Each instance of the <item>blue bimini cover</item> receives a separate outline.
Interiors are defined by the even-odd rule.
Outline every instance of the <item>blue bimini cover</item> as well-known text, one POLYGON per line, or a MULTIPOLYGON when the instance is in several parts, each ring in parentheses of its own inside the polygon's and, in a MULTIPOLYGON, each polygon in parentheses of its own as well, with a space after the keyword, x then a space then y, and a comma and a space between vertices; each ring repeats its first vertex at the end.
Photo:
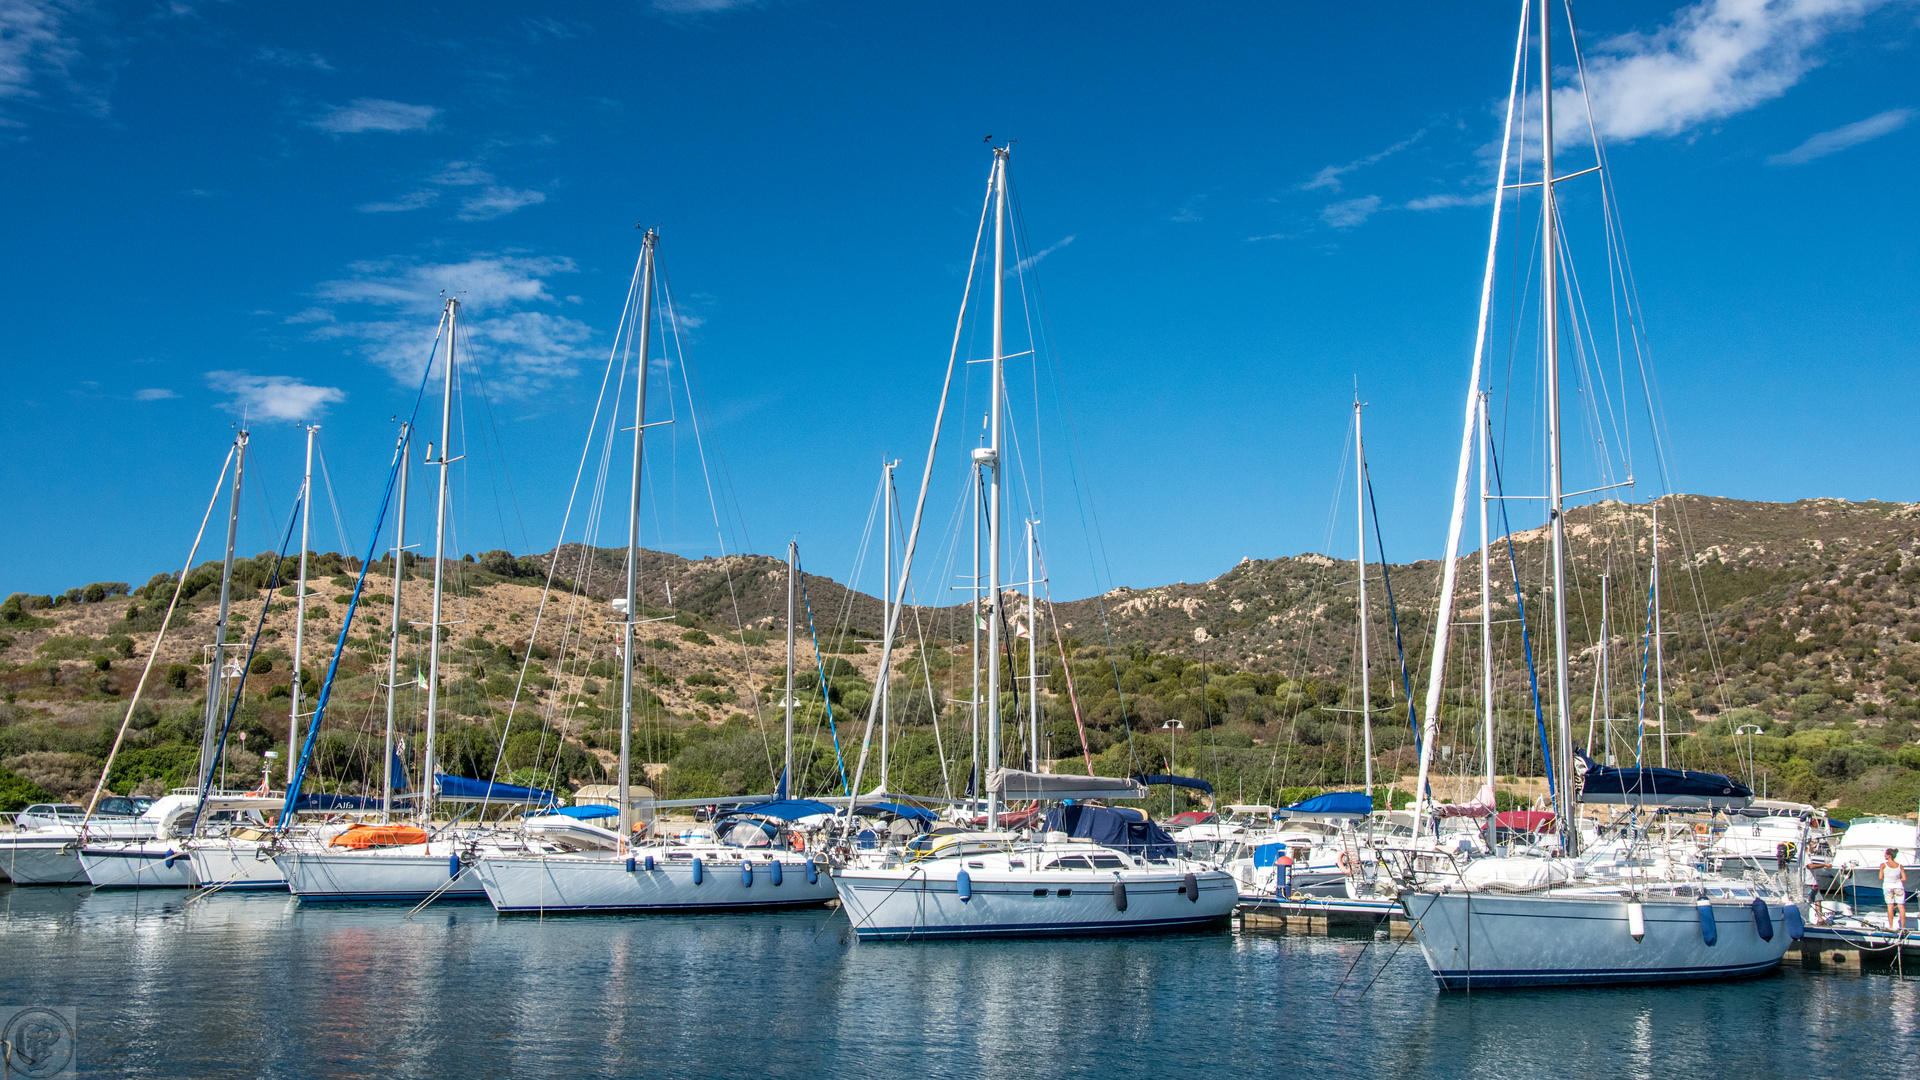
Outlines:
POLYGON ((1580 776, 1578 782, 1578 801, 1584 803, 1701 808, 1736 808, 1750 805, 1753 797, 1750 789, 1725 775, 1694 771, 1648 767, 1620 768, 1600 765, 1576 750, 1580 776))
POLYGON ((1312 814, 1336 816, 1366 816, 1372 814, 1373 804, 1371 797, 1363 792, 1334 792, 1313 797, 1283 809, 1298 814, 1312 814))
POLYGON ((1131 777, 1133 781, 1147 786, 1168 785, 1196 789, 1211 795, 1214 791, 1213 785, 1203 779, 1163 774, 1154 774, 1150 775, 1138 775, 1131 777))
POLYGON ((618 817, 620 812, 616 807, 608 805, 579 805, 575 806, 556 807, 533 812, 544 815, 564 816, 578 820, 588 820, 618 817))
POLYGON ((722 813, 719 817, 738 815, 764 816, 786 821, 794 821, 801 818, 834 813, 834 808, 827 804, 813 800, 792 799, 740 805, 722 813))
POLYGON ((1098 843, 1152 860, 1170 859, 1176 856, 1175 844, 1170 835, 1138 810, 1130 808, 1073 805, 1050 808, 1045 812, 1043 828, 1047 831, 1065 832, 1072 837, 1090 839, 1098 843))
POLYGON ((552 791, 441 774, 436 774, 435 781, 440 798, 447 801, 468 802, 490 802, 538 805, 552 804, 555 800, 552 791))

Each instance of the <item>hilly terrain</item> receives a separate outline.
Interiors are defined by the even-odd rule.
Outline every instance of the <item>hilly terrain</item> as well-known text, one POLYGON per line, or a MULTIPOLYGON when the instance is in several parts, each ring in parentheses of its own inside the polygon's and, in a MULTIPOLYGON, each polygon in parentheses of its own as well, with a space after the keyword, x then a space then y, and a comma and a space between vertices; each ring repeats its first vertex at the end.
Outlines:
MULTIPOLYGON (((1568 513, 1568 641, 1576 735, 1595 753, 1732 773, 1770 794, 1855 811, 1910 812, 1920 798, 1920 627, 1916 505, 1817 499, 1783 505, 1676 495, 1649 506, 1604 502, 1568 513), (1651 560, 1658 547, 1661 636, 1651 635, 1651 560)), ((1441 565, 1435 561, 1367 566, 1368 692, 1362 699, 1357 568, 1353 561, 1308 554, 1242 562, 1208 582, 1117 589, 1039 612, 1039 756, 1058 769, 1116 774, 1173 768, 1211 780, 1228 801, 1289 799, 1328 787, 1359 787, 1367 759, 1360 707, 1369 706, 1376 783, 1404 787, 1416 758, 1406 696, 1424 706, 1441 565)), ((192 781, 221 575, 213 561, 190 571, 166 638, 153 650, 178 575, 79 585, 58 596, 13 593, 0 608, 0 805, 90 793, 123 719, 130 729, 108 781, 113 790, 155 791, 192 781), (153 670, 130 717, 127 707, 151 657, 153 670)), ((447 564, 437 725, 445 771, 567 787, 604 780, 618 744, 620 665, 611 596, 624 593, 624 551, 571 547, 532 557, 494 551, 447 564)), ((649 550, 641 562, 634 751, 663 798, 769 791, 777 765, 786 606, 785 561, 756 555, 690 560, 649 550)), ((1551 649, 1547 530, 1534 528, 1490 550, 1491 686, 1483 686, 1479 554, 1461 558, 1442 700, 1440 766, 1458 784, 1481 769, 1482 701, 1491 696, 1504 802, 1538 793, 1540 716, 1550 720, 1551 649)), ((879 684, 880 600, 807 574, 798 637, 798 747, 803 791, 841 791, 859 770, 863 721, 879 684)), ((885 773, 889 790, 932 795, 964 792, 971 753, 972 613, 963 605, 905 612, 892 675, 885 773)), ((271 553, 236 562, 228 637, 240 649, 261 625, 225 761, 229 774, 256 783, 270 749, 283 782, 292 687, 297 558, 281 562, 271 553)), ((378 787, 395 582, 391 562, 374 564, 341 656, 309 783, 339 792, 378 787)), ((394 718, 415 771, 425 722, 432 564, 409 557, 401 589, 394 718)), ((349 556, 313 554, 301 675, 309 710, 337 641, 360 566, 349 556)), ((1023 598, 1008 596, 1003 681, 1009 764, 1026 760, 1029 701, 1023 598)), ((872 788, 884 766, 876 733, 861 785, 872 788)))

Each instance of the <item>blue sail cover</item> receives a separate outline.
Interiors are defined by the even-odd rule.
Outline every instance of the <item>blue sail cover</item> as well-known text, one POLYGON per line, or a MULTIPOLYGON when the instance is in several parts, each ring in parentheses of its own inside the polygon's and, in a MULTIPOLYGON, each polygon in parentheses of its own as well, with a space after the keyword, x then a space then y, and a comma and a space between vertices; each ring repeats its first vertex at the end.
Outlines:
POLYGON ((1106 807, 1077 804, 1050 808, 1045 812, 1043 828, 1047 831, 1063 832, 1152 860, 1170 859, 1176 856, 1176 847, 1170 835, 1139 810, 1126 807, 1106 807))
POLYGON ((563 816, 579 820, 592 820, 606 818, 614 818, 619 816, 619 810, 615 807, 607 805, 578 805, 574 806, 552 807, 530 812, 525 816, 563 816))
POLYGON ((1210 783, 1202 779, 1164 774, 1153 774, 1151 775, 1137 775, 1130 778, 1134 781, 1147 786, 1169 785, 1200 790, 1208 794, 1214 794, 1214 788, 1210 783))
POLYGON ((552 804, 555 800, 552 791, 461 777, 435 774, 436 788, 441 799, 449 801, 472 802, 490 802, 541 805, 552 804))
POLYGON ((1367 816, 1373 812, 1373 802, 1370 796, 1363 792, 1332 792, 1313 797, 1282 809, 1293 813, 1338 816, 1367 816))
POLYGON ((1577 783, 1578 801, 1584 803, 1697 808, 1738 808, 1750 805, 1754 797, 1750 789, 1725 775, 1687 770, 1648 767, 1622 768, 1599 765, 1576 748, 1579 776, 1577 783))
POLYGON ((801 799, 791 799, 740 805, 717 815, 722 818, 735 815, 765 816, 791 822, 804 817, 835 813, 834 808, 827 804, 813 800, 801 799))

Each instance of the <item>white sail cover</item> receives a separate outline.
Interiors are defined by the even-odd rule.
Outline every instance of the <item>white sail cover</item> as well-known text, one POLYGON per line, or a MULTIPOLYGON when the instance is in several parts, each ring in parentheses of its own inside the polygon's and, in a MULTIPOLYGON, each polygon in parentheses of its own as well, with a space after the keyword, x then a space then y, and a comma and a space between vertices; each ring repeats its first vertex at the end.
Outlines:
POLYGON ((1102 799, 1106 800, 1145 799, 1149 794, 1144 786, 1127 779, 1066 774, 1045 774, 1001 768, 988 770, 988 790, 1008 800, 1102 799))

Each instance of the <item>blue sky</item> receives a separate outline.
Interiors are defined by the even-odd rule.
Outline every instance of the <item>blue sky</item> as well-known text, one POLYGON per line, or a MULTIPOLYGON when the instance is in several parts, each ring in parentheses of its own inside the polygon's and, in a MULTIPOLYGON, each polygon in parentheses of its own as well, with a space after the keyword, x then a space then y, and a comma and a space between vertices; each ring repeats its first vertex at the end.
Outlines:
MULTIPOLYGON (((547 549, 556 537, 644 223, 656 224, 710 434, 730 482, 729 544, 775 553, 797 534, 810 570, 846 579, 854 564, 882 456, 901 457, 903 490, 917 484, 989 161, 983 139, 1012 140, 1031 286, 1044 288, 1050 368, 1072 411, 1072 438, 1054 397, 1029 445, 1049 453, 1047 525, 1057 596, 1212 577, 1237 561, 1323 547, 1358 377, 1389 555, 1400 561, 1439 554, 1486 237, 1491 172, 1518 5, 930 4, 691 0, 570 5, 530 18, 524 5, 95 4, 0 0, 0 187, 10 211, 0 272, 8 447, 0 471, 12 510, 0 525, 0 591, 49 591, 178 566, 238 415, 251 417, 257 451, 242 548, 273 547, 297 479, 301 418, 316 418, 343 524, 316 519, 315 547, 363 546, 386 457, 442 288, 465 296, 484 385, 469 383, 455 551, 547 549)), ((1582 7, 1582 40, 1661 386, 1678 489, 1739 497, 1920 499, 1911 389, 1916 359, 1917 4, 1872 0, 1708 0, 1582 7)), ((661 429, 647 542, 698 556, 717 548, 690 425, 661 429)), ((935 532, 952 516, 962 468, 943 461, 927 516, 935 532)), ((976 420, 954 421, 948 446, 965 448, 976 420)))

